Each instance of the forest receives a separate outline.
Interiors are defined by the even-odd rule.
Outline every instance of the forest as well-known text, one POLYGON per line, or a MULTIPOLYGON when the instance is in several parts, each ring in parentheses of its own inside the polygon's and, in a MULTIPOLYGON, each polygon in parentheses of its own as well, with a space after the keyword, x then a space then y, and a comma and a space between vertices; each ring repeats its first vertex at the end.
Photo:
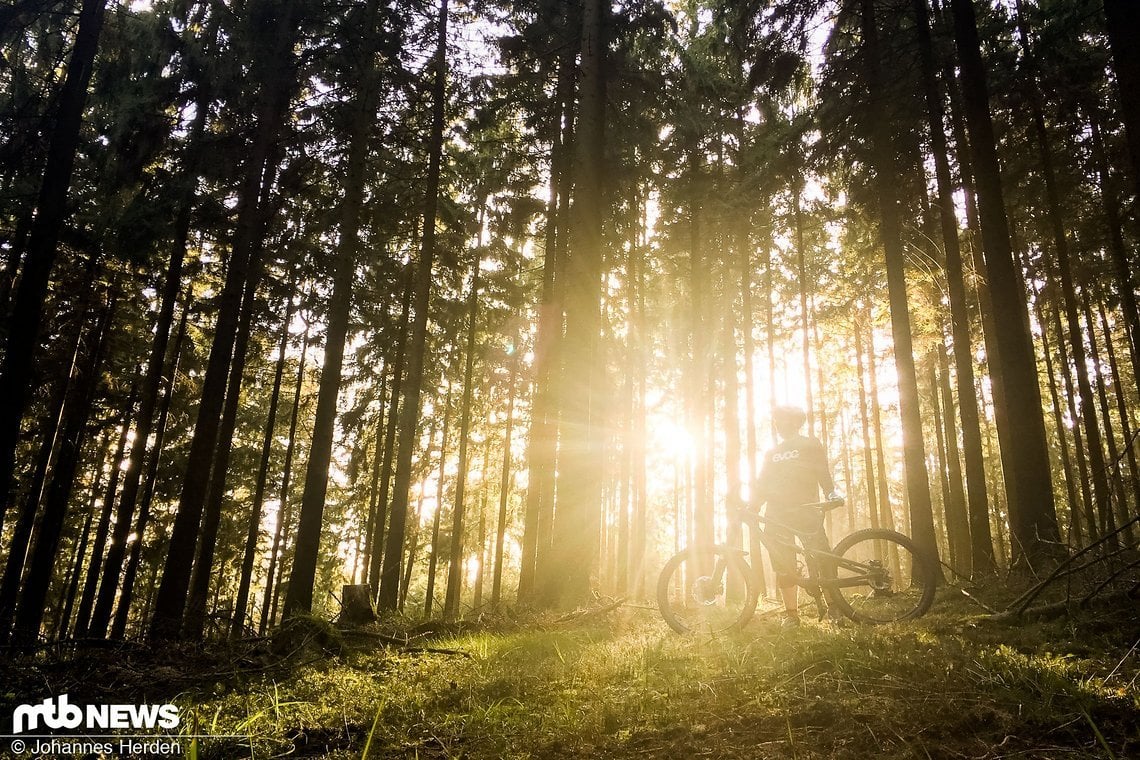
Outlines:
POLYGON ((1117 0, 10 0, 0 8, 0 620, 0 730, 13 730, 12 709, 69 692, 82 702, 174 701, 182 711, 180 756, 507 757, 1127 757, 1140 751, 1140 376, 1140 2, 1117 0), (810 623, 795 637, 779 628, 780 596, 771 560, 737 515, 753 507, 763 454, 778 442, 773 410, 801 406, 846 501, 824 517, 833 542, 858 530, 899 531, 930 561, 938 598, 928 618, 877 626, 810 623), (757 620, 724 636, 692 637, 669 632, 657 610, 661 568, 684 547, 717 544, 748 554, 757 620))

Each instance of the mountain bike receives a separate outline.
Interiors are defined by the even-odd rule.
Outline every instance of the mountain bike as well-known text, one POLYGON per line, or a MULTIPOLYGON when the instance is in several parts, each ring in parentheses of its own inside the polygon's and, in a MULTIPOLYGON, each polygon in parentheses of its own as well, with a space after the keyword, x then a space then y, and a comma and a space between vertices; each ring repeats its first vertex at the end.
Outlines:
MULTIPOLYGON (((792 541, 801 571, 797 584, 815 598, 822 620, 830 606, 844 616, 858 623, 887 623, 917 618, 929 610, 935 598, 937 565, 907 536, 889 529, 863 529, 846 536, 828 551, 806 548, 792 541)), ((682 633, 719 633, 741 628, 753 617, 758 601, 759 580, 747 557, 747 550, 722 544, 686 547, 667 561, 658 579, 657 596, 660 611, 671 628, 682 633)), ((751 546, 787 546, 789 542, 762 528, 762 524, 788 533, 801 541, 812 535, 747 509, 737 509, 734 514, 756 539, 751 546)), ((842 499, 802 505, 801 509, 831 510, 845 503, 842 499)), ((759 552, 754 551, 754 561, 760 561, 759 552)))

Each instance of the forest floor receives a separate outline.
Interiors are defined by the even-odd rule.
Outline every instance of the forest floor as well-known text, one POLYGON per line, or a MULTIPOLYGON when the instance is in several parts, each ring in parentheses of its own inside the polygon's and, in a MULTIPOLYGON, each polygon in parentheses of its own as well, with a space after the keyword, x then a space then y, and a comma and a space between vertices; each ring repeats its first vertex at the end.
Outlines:
POLYGON ((377 758, 627 758, 1140 758, 1140 612, 1133 601, 1040 622, 999 623, 988 619, 979 606, 947 590, 932 613, 917 622, 876 627, 811 624, 785 633, 773 613, 759 615, 743 632, 710 640, 676 635, 650 609, 625 607, 570 619, 498 620, 434 631, 390 625, 343 633, 316 621, 303 621, 268 640, 208 649, 75 649, 41 653, 33 660, 0 662, 0 715, 9 716, 14 705, 68 692, 74 702, 161 702, 171 698, 181 709, 181 756, 196 758, 284 757, 377 758), (194 742, 191 733, 222 737, 194 742))

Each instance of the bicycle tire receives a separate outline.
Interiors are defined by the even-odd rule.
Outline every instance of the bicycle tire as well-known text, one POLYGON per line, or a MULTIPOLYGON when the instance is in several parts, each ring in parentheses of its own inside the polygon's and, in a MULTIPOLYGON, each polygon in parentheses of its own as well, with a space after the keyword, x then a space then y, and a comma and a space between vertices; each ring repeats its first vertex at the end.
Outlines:
POLYGON ((658 578, 657 589, 658 606, 665 621, 673 630, 684 634, 693 633, 716 634, 740 629, 751 619, 758 601, 758 593, 750 568, 741 555, 741 551, 718 545, 705 548, 691 547, 677 553, 667 561, 658 578), (723 567, 723 578, 715 578, 717 567, 723 567))
POLYGON ((888 529, 863 529, 848 535, 837 544, 831 553, 839 558, 823 562, 824 577, 821 582, 833 606, 845 616, 857 622, 874 624, 896 622, 917 618, 926 613, 934 602, 937 584, 936 567, 908 536, 888 529))

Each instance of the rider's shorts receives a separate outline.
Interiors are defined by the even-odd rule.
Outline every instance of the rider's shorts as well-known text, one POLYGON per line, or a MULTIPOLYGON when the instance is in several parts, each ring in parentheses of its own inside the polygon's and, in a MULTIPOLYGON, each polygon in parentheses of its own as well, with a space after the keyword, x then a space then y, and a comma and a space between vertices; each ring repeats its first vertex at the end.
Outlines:
MULTIPOLYGON (((800 532, 800 541, 805 548, 826 552, 830 548, 824 529, 823 517, 818 509, 797 506, 785 507, 776 507, 769 505, 765 512, 766 518, 786 525, 800 532)), ((764 528, 766 535, 770 540, 766 542, 772 565, 776 572, 777 586, 782 588, 795 585, 801 577, 796 561, 796 552, 794 546, 796 536, 789 530, 768 522, 764 528)))

